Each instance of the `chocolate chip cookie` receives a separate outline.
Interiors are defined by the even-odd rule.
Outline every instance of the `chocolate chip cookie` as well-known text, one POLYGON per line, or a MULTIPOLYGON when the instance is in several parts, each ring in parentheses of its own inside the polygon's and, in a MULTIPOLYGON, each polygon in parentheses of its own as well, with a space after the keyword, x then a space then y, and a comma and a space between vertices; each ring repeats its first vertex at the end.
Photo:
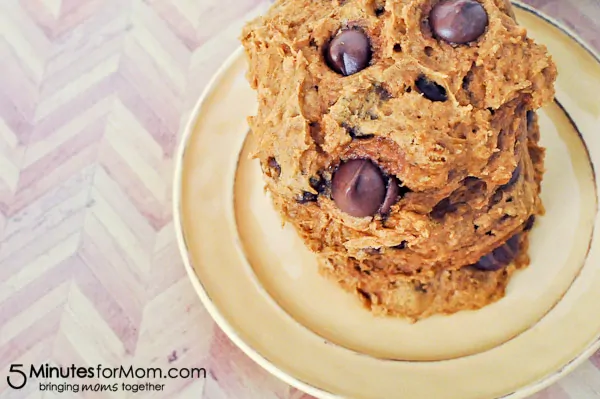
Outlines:
POLYGON ((274 205, 285 221, 293 225, 308 247, 319 256, 321 271, 354 294, 374 313, 417 319, 440 313, 447 314, 467 309, 478 309, 501 298, 514 271, 528 264, 527 234, 544 208, 539 197, 544 169, 544 149, 540 147, 536 110, 553 100, 556 68, 544 46, 534 43, 517 23, 508 0, 278 0, 266 14, 245 26, 241 39, 249 62, 248 79, 258 96, 257 114, 248 120, 257 144, 254 155, 259 161, 274 205))

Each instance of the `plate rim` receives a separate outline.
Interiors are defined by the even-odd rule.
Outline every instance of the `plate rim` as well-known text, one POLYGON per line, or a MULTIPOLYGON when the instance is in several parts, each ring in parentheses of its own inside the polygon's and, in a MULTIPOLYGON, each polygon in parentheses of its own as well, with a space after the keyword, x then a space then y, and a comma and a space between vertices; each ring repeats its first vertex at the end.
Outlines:
MULTIPOLYGON (((172 208, 175 233, 180 255, 184 264, 188 278, 206 310, 217 325, 240 350, 262 368, 277 378, 291 386, 319 399, 346 399, 346 398, 311 385, 283 371, 244 341, 215 305, 195 271, 192 263, 183 229, 182 216, 183 168, 186 152, 199 115, 207 97, 212 93, 216 84, 243 53, 244 48, 240 45, 228 56, 208 82, 189 115, 175 155, 175 166, 173 174, 172 197, 172 208)), ((520 399, 528 397, 552 385, 568 375, 581 365, 600 349, 600 339, 599 337, 578 355, 558 370, 528 385, 524 386, 513 392, 494 399, 520 399)), ((513 5, 545 21, 569 36, 573 41, 587 52, 600 64, 600 52, 597 51, 575 32, 561 22, 538 9, 518 0, 512 0, 513 5)))

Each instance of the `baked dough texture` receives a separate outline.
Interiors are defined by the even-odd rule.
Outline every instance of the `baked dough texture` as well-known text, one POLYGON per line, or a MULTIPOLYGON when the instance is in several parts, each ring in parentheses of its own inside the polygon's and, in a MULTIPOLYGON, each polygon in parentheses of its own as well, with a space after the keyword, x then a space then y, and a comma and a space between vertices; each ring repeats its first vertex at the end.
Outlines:
POLYGON ((437 39, 427 19, 438 0, 277 0, 266 14, 247 24, 241 36, 249 64, 247 78, 258 96, 257 113, 248 120, 257 143, 254 155, 260 162, 267 189, 284 221, 292 224, 308 247, 318 255, 321 272, 355 295, 376 314, 406 317, 413 321, 432 315, 480 308, 502 298, 512 273, 528 264, 527 236, 535 217, 545 212, 539 195, 544 168, 544 149, 539 146, 539 127, 535 111, 553 100, 556 68, 545 47, 533 42, 515 20, 509 1, 501 0, 479 0, 490 18, 485 33, 474 42, 458 45, 437 39), (355 217, 343 212, 332 198, 332 179, 341 163, 354 159, 368 159, 400 185, 400 195, 389 211, 366 217, 355 217), (347 77, 335 71, 328 65, 325 54, 332 38, 346 29, 358 29, 369 38, 371 58, 367 67, 347 77), (511 240, 518 245, 512 263, 490 271, 477 267, 479 261, 511 240), (434 82, 445 93, 445 101, 432 101, 425 96, 418 82, 434 82))

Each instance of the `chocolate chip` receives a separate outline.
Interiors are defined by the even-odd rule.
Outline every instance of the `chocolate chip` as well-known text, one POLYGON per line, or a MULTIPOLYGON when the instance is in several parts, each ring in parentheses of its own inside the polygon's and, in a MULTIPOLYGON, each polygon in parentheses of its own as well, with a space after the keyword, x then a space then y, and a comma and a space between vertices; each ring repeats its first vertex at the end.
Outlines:
POLYGON ((507 244, 510 249, 514 252, 516 252, 519 248, 520 239, 520 235, 518 234, 516 234, 507 241, 507 244))
POLYGON ((308 192, 303 192, 302 196, 297 200, 298 203, 303 204, 304 204, 317 201, 318 197, 316 194, 308 192))
POLYGON ((370 255, 376 255, 381 253, 381 249, 379 248, 367 247, 369 248, 365 248, 365 252, 370 255))
POLYGON ((320 177, 312 177, 309 179, 309 183, 312 188, 320 194, 322 194, 326 192, 327 187, 327 183, 325 179, 323 177, 319 176, 320 177))
POLYGON ((386 187, 384 178, 379 168, 370 161, 362 159, 357 159, 341 164, 335 173, 332 180, 332 197, 337 206, 344 212, 352 216, 359 217, 365 217, 375 215, 382 205, 386 196, 386 187))
POLYGON ((375 92, 383 102, 391 99, 392 98, 393 98, 392 94, 384 87, 380 85, 375 85, 375 92))
POLYGON ((347 76, 354 74, 366 68, 371 60, 371 51, 369 39, 363 32, 357 29, 349 29, 343 31, 331 40, 326 52, 326 59, 329 65, 333 70, 342 75, 347 76))
POLYGON ((494 257, 493 253, 492 253, 481 258, 474 266, 478 269, 484 271, 496 271, 502 268, 504 266, 500 264, 499 264, 494 257))
POLYGON ((385 8, 382 6, 378 6, 375 10, 375 15, 378 17, 384 14, 385 12, 385 8))
POLYGON ((408 243, 407 241, 402 241, 400 244, 390 248, 395 249, 402 250, 405 249, 407 247, 408 243))
POLYGON ((386 214, 390 212, 392 206, 397 203, 400 196, 400 188, 397 182, 393 179, 389 179, 387 188, 385 198, 380 210, 381 214, 386 214))
POLYGON ((434 6, 429 16, 430 25, 434 34, 438 37, 450 43, 461 44, 465 44, 473 41, 479 38, 485 31, 489 21, 487 13, 483 6, 478 2, 474 0, 443 0, 434 6))
POLYGON ((507 247, 509 246, 503 246, 494 251, 494 258, 498 264, 503 265, 508 265, 514 258, 514 253, 507 247))
POLYGON ((526 118, 527 116, 527 126, 529 130, 533 127, 533 125, 535 117, 535 112, 530 110, 531 111, 527 111, 526 118))
POLYGON ((449 198, 445 198, 435 205, 430 215, 435 219, 441 219, 447 214, 456 211, 457 209, 456 205, 452 204, 449 198))
POLYGON ((321 183, 319 182, 321 182, 320 178, 315 177, 311 177, 309 180, 309 185, 314 189, 318 191, 317 188, 321 183))
POLYGON ((471 192, 482 192, 486 190, 487 190, 487 184, 482 180, 476 177, 471 176, 467 176, 462 182, 465 188, 471 192))
POLYGON ((427 293, 427 285, 424 284, 419 282, 415 282, 415 291, 421 293, 427 293))
POLYGON ((425 76, 420 76, 416 81, 416 85, 419 91, 428 99, 435 102, 442 102, 447 100, 447 93, 445 88, 441 86, 436 83, 429 80, 425 76))
POLYGON ((397 43, 393 46, 393 51, 396 52, 402 52, 402 48, 401 44, 397 43))
POLYGON ((508 183, 503 186, 503 188, 507 188, 515 184, 518 180, 521 175, 522 168, 520 163, 513 172, 511 178, 508 183))
POLYGON ((350 126, 343 122, 342 127, 345 128, 348 133, 352 139, 368 139, 374 137, 374 135, 370 134, 363 134, 360 130, 359 128, 354 127, 350 126))
MULTIPOLYGON (((462 84, 461 86, 463 90, 468 91, 471 83, 473 81, 474 75, 472 70, 470 70, 463 78, 462 84)), ((494 110, 489 109, 492 111, 494 110)))
POLYGON ((509 265, 516 257, 519 246, 519 235, 517 234, 509 239, 506 243, 480 259, 474 266, 477 269, 485 271, 497 271, 509 265))
POLYGON ((271 168, 273 172, 273 177, 279 177, 281 173, 281 168, 277 161, 274 157, 270 157, 268 160, 268 164, 269 168, 271 168))
POLYGON ((389 177, 388 180, 385 198, 380 210, 381 215, 387 215, 390 211, 392 206, 398 202, 405 194, 412 191, 406 187, 401 187, 401 186, 397 179, 393 177, 389 177))
POLYGON ((524 231, 531 231, 535 223, 536 219, 535 215, 531 215, 525 223, 524 227, 524 231))
POLYGON ((503 196, 504 195, 502 190, 500 189, 493 194, 493 195, 490 201, 490 206, 493 206, 497 204, 502 200, 503 196))

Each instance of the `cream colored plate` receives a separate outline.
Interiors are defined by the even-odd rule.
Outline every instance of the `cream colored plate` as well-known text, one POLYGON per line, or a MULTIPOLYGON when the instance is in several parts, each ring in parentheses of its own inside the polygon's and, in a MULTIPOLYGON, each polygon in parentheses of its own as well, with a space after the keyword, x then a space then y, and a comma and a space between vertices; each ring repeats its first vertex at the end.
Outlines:
POLYGON ((543 145, 547 148, 547 171, 543 185, 543 197, 547 212, 533 230, 531 240, 532 266, 513 277, 504 299, 479 311, 462 312, 452 316, 437 316, 412 325, 401 319, 376 318, 360 306, 355 298, 318 275, 314 256, 305 249, 291 227, 283 228, 264 191, 258 163, 248 158, 246 117, 256 112, 255 95, 244 79, 246 64, 241 51, 236 52, 217 75, 193 114, 180 150, 174 191, 175 217, 181 249, 191 279, 199 295, 221 328, 254 360, 285 381, 318 397, 379 398, 469 398, 524 397, 555 381, 599 348, 600 320, 597 316, 600 299, 600 226, 594 170, 600 168, 600 101, 600 60, 561 29, 527 9, 518 8, 516 17, 534 39, 547 45, 558 65, 557 102, 540 112, 543 145))

